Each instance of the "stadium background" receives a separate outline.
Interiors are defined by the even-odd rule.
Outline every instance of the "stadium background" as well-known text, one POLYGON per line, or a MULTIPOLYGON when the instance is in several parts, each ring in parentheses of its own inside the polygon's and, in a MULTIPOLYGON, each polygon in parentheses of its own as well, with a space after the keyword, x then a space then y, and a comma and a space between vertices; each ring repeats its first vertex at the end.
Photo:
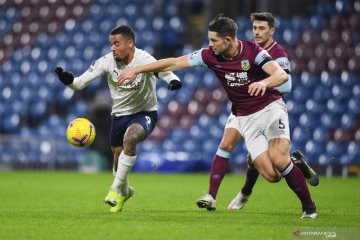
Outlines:
MULTIPOLYGON (((76 92, 66 88, 58 81, 53 71, 56 66, 61 66, 77 75, 86 70, 91 63, 109 51, 108 34, 115 25, 124 23, 133 27, 136 32, 136 46, 146 50, 158 58, 182 55, 207 45, 207 23, 215 14, 222 12, 235 19, 239 27, 238 38, 252 40, 251 25, 248 16, 253 11, 271 11, 276 17, 276 31, 275 38, 288 52, 292 67, 293 92, 286 96, 291 128, 292 150, 297 149, 304 151, 310 163, 322 174, 330 175, 337 174, 345 176, 360 174, 360 23, 360 0, 314 1, 278 1, 262 0, 225 1, 175 0, 141 1, 91 0, 0 0, 0 170, 23 169, 63 169, 87 171, 95 171, 109 168, 111 157, 108 138, 109 132, 111 101, 105 77, 98 79, 82 91, 76 92), (67 124, 76 117, 87 117, 94 123, 97 131, 97 138, 91 147, 83 149, 76 148, 67 143, 65 135, 67 124)), ((212 72, 207 69, 191 69, 176 72, 183 82, 183 88, 176 92, 168 92, 165 83, 158 81, 159 122, 152 135, 138 147, 138 158, 133 171, 183 172, 208 171, 214 154, 220 141, 230 106, 224 93, 212 72)), ((246 148, 242 141, 231 156, 231 172, 241 172, 245 168, 246 148)))

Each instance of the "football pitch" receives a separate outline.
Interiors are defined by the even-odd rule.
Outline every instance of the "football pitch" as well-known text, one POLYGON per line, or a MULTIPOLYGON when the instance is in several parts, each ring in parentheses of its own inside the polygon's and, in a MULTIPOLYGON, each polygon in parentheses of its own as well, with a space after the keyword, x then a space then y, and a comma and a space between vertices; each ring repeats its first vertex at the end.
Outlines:
POLYGON ((318 209, 319 219, 300 219, 301 213, 300 203, 295 196, 288 188, 284 180, 276 184, 267 183, 263 178, 259 178, 252 195, 243 209, 238 211, 227 211, 227 205, 238 192, 244 180, 244 176, 234 175, 226 175, 217 196, 217 210, 212 212, 200 209, 195 204, 196 199, 207 192, 208 174, 144 174, 134 173, 130 174, 130 183, 136 190, 136 195, 126 203, 121 213, 109 213, 109 207, 102 202, 113 179, 112 173, 84 174, 73 172, 8 172, 0 172, 0 239, 59 239, 63 240, 80 239, 177 239, 181 240, 190 239, 313 239, 360 239, 360 178, 321 178, 319 187, 309 187, 318 209))

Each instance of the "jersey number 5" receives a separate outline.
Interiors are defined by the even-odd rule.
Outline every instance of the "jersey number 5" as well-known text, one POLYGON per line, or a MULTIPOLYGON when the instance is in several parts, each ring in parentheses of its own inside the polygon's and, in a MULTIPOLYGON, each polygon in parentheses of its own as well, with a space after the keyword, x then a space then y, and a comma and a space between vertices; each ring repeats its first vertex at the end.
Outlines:
POLYGON ((282 119, 279 119, 279 129, 285 129, 285 125, 282 121, 282 119))

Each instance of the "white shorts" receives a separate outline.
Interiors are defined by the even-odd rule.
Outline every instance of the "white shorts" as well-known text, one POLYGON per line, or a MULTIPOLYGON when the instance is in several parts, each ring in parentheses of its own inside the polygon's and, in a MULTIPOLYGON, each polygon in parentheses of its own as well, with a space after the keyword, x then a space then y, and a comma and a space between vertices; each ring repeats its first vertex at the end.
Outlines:
POLYGON ((253 160, 254 160, 262 153, 268 150, 268 142, 273 139, 278 138, 282 138, 290 140, 290 134, 288 116, 286 105, 282 99, 280 99, 273 102, 267 106, 263 109, 257 112, 250 115, 236 117, 239 119, 240 133, 245 138, 246 146, 253 160))
POLYGON ((229 128, 233 128, 237 130, 240 134, 240 127, 239 120, 236 116, 231 113, 230 114, 225 125, 225 129, 229 128))

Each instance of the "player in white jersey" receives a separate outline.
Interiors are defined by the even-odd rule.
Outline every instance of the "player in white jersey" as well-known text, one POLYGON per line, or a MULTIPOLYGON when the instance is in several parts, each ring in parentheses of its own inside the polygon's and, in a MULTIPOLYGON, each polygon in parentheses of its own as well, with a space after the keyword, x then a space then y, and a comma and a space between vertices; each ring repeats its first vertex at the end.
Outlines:
MULTIPOLYGON (((157 112, 156 79, 153 72, 139 74, 134 82, 124 85, 119 85, 117 82, 118 75, 126 68, 142 65, 156 61, 157 60, 148 53, 135 47, 135 35, 133 31, 129 26, 123 25, 114 28, 109 35, 109 41, 111 49, 110 53, 100 58, 86 71, 78 77, 74 77, 71 72, 64 71, 61 67, 57 67, 55 71, 62 83, 75 90, 81 90, 101 75, 107 75, 107 80, 113 101, 112 114, 111 134, 110 138, 112 151, 114 155, 114 162, 113 167, 115 179, 104 201, 111 206, 110 212, 120 212, 126 200, 133 196, 135 192, 133 188, 129 187, 128 175, 136 160, 136 145, 147 137, 153 130, 157 121, 157 112)), ((161 79, 167 82, 169 91, 180 89, 182 85, 178 77, 171 72, 161 72, 156 74, 161 79)))

